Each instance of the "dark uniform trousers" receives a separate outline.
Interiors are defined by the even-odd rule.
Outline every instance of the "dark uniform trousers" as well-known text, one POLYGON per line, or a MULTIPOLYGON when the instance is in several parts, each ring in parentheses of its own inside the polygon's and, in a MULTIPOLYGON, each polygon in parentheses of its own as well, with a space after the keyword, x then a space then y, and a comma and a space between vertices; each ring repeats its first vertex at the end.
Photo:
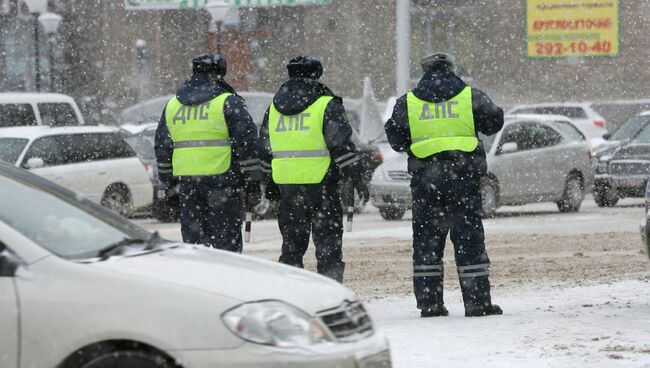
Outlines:
POLYGON ((315 184, 311 185, 280 185, 280 204, 278 221, 281 234, 283 238, 282 251, 279 262, 303 268, 303 257, 307 250, 311 232, 316 250, 317 268, 318 272, 342 283, 344 268, 344 263, 342 259, 342 240, 343 232, 342 221, 343 213, 337 186, 322 184, 315 184))
POLYGON ((446 238, 449 232, 455 251, 455 259, 459 276, 465 307, 491 305, 488 274, 490 262, 485 249, 483 228, 481 214, 480 177, 468 170, 459 169, 451 162, 444 161, 430 164, 414 173, 411 185, 413 204, 413 275, 414 289, 418 308, 423 309, 429 307, 443 305, 443 257, 446 238))
POLYGON ((242 253, 242 236, 241 231, 243 210, 239 193, 231 187, 214 185, 210 178, 181 178, 179 192, 181 228, 183 241, 187 243, 202 244, 219 249, 242 253))

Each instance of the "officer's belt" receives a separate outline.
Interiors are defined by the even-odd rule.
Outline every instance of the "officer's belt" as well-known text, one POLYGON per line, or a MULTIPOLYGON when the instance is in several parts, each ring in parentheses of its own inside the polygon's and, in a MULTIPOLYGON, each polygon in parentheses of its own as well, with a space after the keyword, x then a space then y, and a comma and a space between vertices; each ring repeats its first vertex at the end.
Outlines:
POLYGON ((329 157, 331 153, 327 150, 297 150, 295 151, 291 151, 273 152, 273 157, 278 159, 285 158, 293 158, 316 157, 329 157))
POLYGON ((183 148, 207 147, 222 147, 231 145, 229 139, 222 139, 220 140, 194 140, 186 141, 174 142, 174 149, 183 148))

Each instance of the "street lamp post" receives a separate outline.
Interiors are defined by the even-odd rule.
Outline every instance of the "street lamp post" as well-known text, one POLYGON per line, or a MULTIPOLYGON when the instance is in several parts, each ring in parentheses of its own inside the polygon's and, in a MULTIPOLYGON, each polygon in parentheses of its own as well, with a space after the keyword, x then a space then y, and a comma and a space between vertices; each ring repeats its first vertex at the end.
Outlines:
POLYGON ((147 48, 147 42, 142 39, 137 39, 135 45, 137 51, 138 61, 138 103, 144 99, 145 69, 148 57, 147 48))
POLYGON ((207 8, 207 10, 215 27, 216 35, 216 52, 221 54, 222 50, 221 37, 223 23, 225 19, 230 8, 222 6, 212 6, 207 8))
POLYGON ((48 37, 49 51, 49 63, 50 91, 55 91, 55 78, 53 65, 54 43, 54 37, 63 18, 59 15, 51 12, 47 12, 42 14, 38 17, 38 21, 41 25, 45 33, 48 37))
POLYGON ((23 0, 27 6, 29 10, 34 16, 34 56, 35 70, 34 85, 36 91, 40 91, 41 78, 40 77, 40 66, 39 35, 39 23, 37 19, 38 15, 46 11, 47 5, 47 0, 23 0))

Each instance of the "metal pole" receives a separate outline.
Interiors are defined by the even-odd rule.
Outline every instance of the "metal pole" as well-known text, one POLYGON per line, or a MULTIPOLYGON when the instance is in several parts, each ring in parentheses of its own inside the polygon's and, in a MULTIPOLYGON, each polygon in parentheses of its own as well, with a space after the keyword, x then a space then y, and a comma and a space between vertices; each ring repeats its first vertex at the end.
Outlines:
POLYGON ((50 87, 50 92, 56 92, 55 76, 54 71, 54 56, 53 58, 54 50, 54 36, 50 35, 48 40, 49 46, 49 52, 48 61, 49 65, 50 87))
POLYGON ((221 39, 222 21, 216 21, 216 34, 217 38, 216 43, 217 53, 220 54, 221 54, 222 45, 221 44, 221 39))
POLYGON ((410 58, 410 0, 396 0, 396 95, 401 95, 408 91, 410 74, 409 70, 410 58))
POLYGON ((34 16, 34 37, 35 43, 34 47, 35 67, 35 90, 40 92, 41 86, 40 66, 39 39, 39 24, 37 16, 34 16))

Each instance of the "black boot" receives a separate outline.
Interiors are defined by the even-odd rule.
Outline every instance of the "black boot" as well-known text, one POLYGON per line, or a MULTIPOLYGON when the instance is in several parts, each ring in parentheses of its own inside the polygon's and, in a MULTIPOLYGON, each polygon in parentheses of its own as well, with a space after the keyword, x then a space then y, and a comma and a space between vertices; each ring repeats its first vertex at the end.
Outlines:
POLYGON ((473 317, 493 315, 500 315, 504 313, 498 305, 493 305, 491 301, 489 280, 487 276, 479 276, 475 277, 461 277, 460 281, 464 304, 466 317, 473 317))
POLYGON ((318 273, 333 279, 339 282, 339 283, 343 283, 343 279, 345 264, 342 260, 340 262, 332 264, 324 264, 324 265, 320 263, 317 265, 318 273))
POLYGON ((422 318, 433 317, 448 316, 449 312, 448 311, 444 305, 437 305, 435 306, 423 308, 421 310, 421 316, 422 318))

